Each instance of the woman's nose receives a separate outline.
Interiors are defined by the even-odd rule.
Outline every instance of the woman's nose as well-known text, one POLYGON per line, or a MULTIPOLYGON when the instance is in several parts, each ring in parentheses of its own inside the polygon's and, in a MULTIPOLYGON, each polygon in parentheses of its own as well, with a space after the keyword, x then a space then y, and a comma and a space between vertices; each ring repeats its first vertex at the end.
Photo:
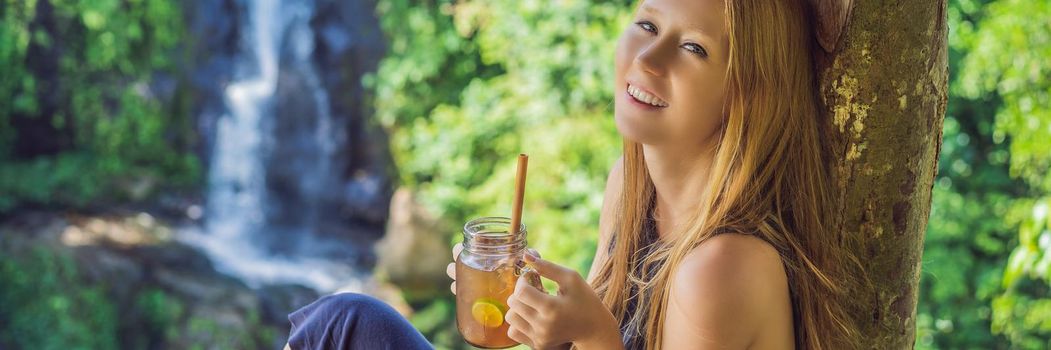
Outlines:
POLYGON ((642 47, 636 56, 634 62, 643 71, 656 76, 662 76, 666 73, 667 67, 667 48, 663 41, 658 40, 650 43, 649 45, 642 47))

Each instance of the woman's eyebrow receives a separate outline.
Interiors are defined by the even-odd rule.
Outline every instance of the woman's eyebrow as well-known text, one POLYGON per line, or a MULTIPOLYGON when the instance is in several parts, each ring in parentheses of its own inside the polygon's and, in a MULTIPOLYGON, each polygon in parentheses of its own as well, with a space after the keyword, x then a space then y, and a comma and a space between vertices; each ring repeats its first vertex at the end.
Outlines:
POLYGON ((640 7, 640 12, 647 12, 652 14, 656 14, 658 15, 662 13, 659 10, 648 4, 643 3, 640 7))
MULTIPOLYGON (((695 21, 688 21, 684 27, 689 31, 694 32, 705 38, 710 41, 714 42, 715 38, 712 33, 706 30, 702 23, 695 21)), ((645 3, 640 6, 639 11, 655 15, 659 17, 662 13, 659 9, 648 4, 645 3)))
POLYGON ((714 41, 714 37, 711 32, 708 31, 699 23, 692 22, 687 24, 686 29, 707 38, 714 41))

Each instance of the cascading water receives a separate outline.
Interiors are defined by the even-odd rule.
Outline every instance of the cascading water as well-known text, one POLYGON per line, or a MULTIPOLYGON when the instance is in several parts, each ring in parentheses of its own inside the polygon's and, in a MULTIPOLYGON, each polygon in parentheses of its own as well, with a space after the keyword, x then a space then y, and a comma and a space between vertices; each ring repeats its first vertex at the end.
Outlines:
POLYGON ((307 0, 255 0, 245 2, 248 18, 241 31, 243 55, 235 64, 234 81, 227 85, 223 96, 228 112, 218 120, 208 176, 208 186, 204 227, 186 229, 178 237, 183 241, 200 248, 211 258, 219 270, 238 277, 251 286, 282 283, 302 284, 320 291, 360 289, 362 274, 345 261, 314 253, 316 246, 333 250, 331 242, 319 241, 311 231, 319 227, 318 218, 327 190, 334 187, 333 154, 344 143, 346 137, 331 115, 327 94, 311 61, 315 38, 309 23, 314 4, 307 0), (268 164, 269 156, 285 141, 274 138, 278 86, 284 70, 291 71, 309 91, 314 115, 296 115, 295 118, 313 118, 309 137, 295 142, 306 145, 295 150, 295 161, 289 164, 268 164), (290 186, 302 200, 278 210, 268 188, 268 166, 290 167, 297 176, 290 186), (275 228, 270 218, 275 211, 287 211, 294 205, 294 227, 275 228), (273 246, 282 244, 294 246, 275 255, 273 246), (290 239, 276 241, 267 235, 290 235, 290 239))

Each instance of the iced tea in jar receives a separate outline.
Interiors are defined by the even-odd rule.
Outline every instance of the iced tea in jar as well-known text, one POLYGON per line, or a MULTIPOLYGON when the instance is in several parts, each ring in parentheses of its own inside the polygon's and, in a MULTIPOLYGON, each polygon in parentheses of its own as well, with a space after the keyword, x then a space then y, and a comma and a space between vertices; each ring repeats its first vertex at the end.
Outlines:
POLYGON ((539 277, 535 272, 529 273, 523 258, 527 245, 525 225, 521 225, 514 233, 510 229, 510 219, 505 217, 483 217, 466 223, 463 229, 463 249, 457 259, 456 266, 456 317, 458 329, 467 343, 477 347, 491 349, 503 349, 519 344, 507 336, 508 326, 504 317, 507 311, 506 299, 513 293, 519 275, 526 272, 533 286, 542 289, 539 277))

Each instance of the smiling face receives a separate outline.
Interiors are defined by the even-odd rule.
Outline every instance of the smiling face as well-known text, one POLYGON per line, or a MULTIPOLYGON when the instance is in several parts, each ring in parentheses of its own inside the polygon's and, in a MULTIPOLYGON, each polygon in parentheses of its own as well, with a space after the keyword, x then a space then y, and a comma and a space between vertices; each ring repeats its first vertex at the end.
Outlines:
POLYGON ((723 0, 646 0, 639 7, 632 21, 620 36, 616 53, 615 110, 616 125, 621 134, 629 140, 650 145, 672 146, 685 150, 694 150, 706 144, 718 131, 722 122, 729 46, 725 25, 723 0))

